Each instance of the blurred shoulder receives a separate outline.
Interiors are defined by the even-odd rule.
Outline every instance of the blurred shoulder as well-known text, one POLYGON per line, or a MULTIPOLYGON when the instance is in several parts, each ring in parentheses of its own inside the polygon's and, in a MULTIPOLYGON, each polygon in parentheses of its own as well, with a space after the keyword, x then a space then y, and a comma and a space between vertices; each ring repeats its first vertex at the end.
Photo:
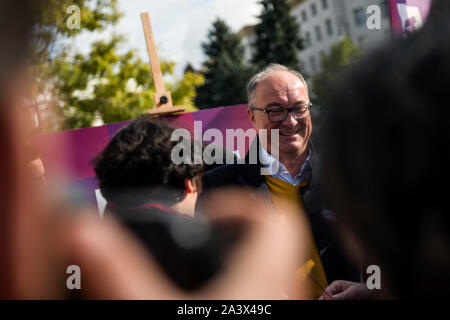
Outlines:
POLYGON ((202 178, 202 187, 204 190, 216 187, 238 184, 239 166, 238 164, 225 164, 214 169, 204 174, 202 178))

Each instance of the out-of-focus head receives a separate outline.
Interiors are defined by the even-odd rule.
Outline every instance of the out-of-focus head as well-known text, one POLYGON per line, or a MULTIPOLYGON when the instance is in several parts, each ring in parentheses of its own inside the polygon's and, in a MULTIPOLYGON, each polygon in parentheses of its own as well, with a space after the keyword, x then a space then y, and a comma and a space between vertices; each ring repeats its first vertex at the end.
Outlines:
POLYGON ((2 260, 0 264, 0 297, 5 298, 42 297, 52 291, 52 286, 49 282, 47 270, 42 262, 48 259, 42 246, 40 224, 43 220, 38 202, 37 191, 32 186, 29 167, 25 164, 30 161, 30 151, 27 145, 32 127, 26 116, 26 102, 29 92, 29 84, 27 75, 33 44, 32 38, 34 29, 41 17, 41 10, 45 5, 45 1, 22 0, 18 1, 0 0, 0 19, 1 23, 0 34, 0 146, 2 153, 0 160, 0 199, 3 209, 0 218, 0 250, 2 254, 2 260), (40 279, 40 283, 32 278, 40 279))
MULTIPOLYGON (((1 118, 5 123, 0 126, 3 130, 7 131, 11 123, 9 112, 16 112, 22 120, 27 119, 20 113, 25 111, 29 105, 25 102, 29 96, 28 68, 32 59, 34 47, 33 39, 34 29, 38 25, 42 15, 42 11, 46 1, 40 1, 24 0, 20 1, 0 0, 0 19, 2 26, 0 29, 0 108, 1 118)), ((32 130, 32 122, 24 124, 28 126, 22 129, 32 130)))
POLYGON ((310 103, 307 85, 302 75, 295 71, 279 64, 270 64, 250 80, 247 88, 249 105, 249 116, 256 130, 264 129, 268 130, 267 134, 268 138, 268 147, 270 150, 271 138, 271 129, 279 129, 279 154, 296 156, 303 153, 307 148, 312 129, 309 103, 310 103), (290 111, 285 118, 285 108, 296 108, 296 116, 290 111), (253 109, 255 108, 264 109, 265 111, 253 109))
MULTIPOLYGON (((96 159, 95 164, 95 171, 98 178, 101 191, 107 201, 126 206, 138 206, 148 202, 157 202, 169 205, 173 205, 185 199, 187 195, 193 193, 197 197, 196 186, 196 178, 203 170, 203 165, 181 163, 177 165, 172 161, 171 156, 173 147, 178 144, 178 141, 171 141, 172 128, 160 120, 145 116, 132 122, 117 132, 108 145, 96 159)), ((191 207, 193 212, 195 200, 191 207)))
MULTIPOLYGON (((42 16, 42 11, 45 6, 46 1, 20 0, 22 1, 0 0, 0 20, 2 24, 2 28, 0 28, 0 90, 4 91, 6 86, 11 83, 12 79, 21 74, 21 70, 26 66, 29 59, 32 55, 33 45, 33 38, 34 29, 39 22, 42 16)), ((3 98, 0 103, 4 104, 3 98)))
POLYGON ((342 226, 342 234, 357 257, 367 265, 373 264, 381 266, 382 287, 397 297, 428 297, 447 296, 450 282, 450 223, 447 182, 450 178, 450 143, 449 122, 446 116, 450 97, 448 86, 450 82, 450 25, 447 18, 427 23, 423 29, 406 39, 401 40, 368 56, 342 79, 337 88, 331 103, 322 141, 325 148, 325 183, 342 226))

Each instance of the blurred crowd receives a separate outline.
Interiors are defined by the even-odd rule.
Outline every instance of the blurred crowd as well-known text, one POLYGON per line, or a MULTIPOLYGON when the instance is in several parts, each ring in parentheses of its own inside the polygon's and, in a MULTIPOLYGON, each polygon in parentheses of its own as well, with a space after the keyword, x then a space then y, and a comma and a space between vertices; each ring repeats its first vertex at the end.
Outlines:
POLYGON ((320 129, 313 130, 308 85, 300 73, 286 66, 272 64, 255 74, 248 84, 248 115, 255 129, 279 129, 277 157, 273 151, 270 132, 266 144, 257 136, 250 147, 258 150, 258 163, 217 165, 173 163, 170 153, 178 142, 170 140, 174 128, 154 116, 142 116, 119 130, 100 154, 92 161, 102 194, 107 202, 104 218, 100 217, 96 208, 72 205, 69 194, 63 193, 45 177, 45 164, 31 143, 35 126, 29 115, 32 80, 28 71, 34 26, 40 18, 38 1, 0 1, 0 7, 0 141, 2 152, 0 171, 2 211, 0 217, 0 298, 5 299, 359 299, 446 298, 450 278, 450 224, 446 184, 450 179, 450 136, 445 112, 450 95, 447 85, 450 79, 450 33, 449 14, 444 10, 434 10, 422 29, 370 53, 340 76, 320 129), (69 290, 67 268, 74 265, 81 269, 81 289, 69 290), (260 174, 263 167, 269 168, 270 175, 260 174))

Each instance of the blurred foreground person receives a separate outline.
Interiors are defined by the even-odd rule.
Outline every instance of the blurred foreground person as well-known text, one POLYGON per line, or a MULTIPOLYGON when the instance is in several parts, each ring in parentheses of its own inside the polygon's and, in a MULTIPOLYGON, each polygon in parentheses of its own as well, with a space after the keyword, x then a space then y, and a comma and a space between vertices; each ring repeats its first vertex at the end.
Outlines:
MULTIPOLYGON (((29 46, 32 36, 32 28, 39 13, 40 5, 36 5, 34 1, 1 1, 0 3, 0 20, 2 24, 0 31, 0 144, 2 151, 2 155, 0 159, 0 194, 2 206, 0 217, 0 298, 40 297, 42 292, 39 288, 40 277, 45 280, 48 276, 48 272, 37 262, 33 267, 33 261, 39 261, 45 254, 45 244, 40 234, 41 230, 34 229, 42 227, 41 211, 34 206, 38 200, 35 191, 32 187, 35 176, 30 167, 29 149, 25 146, 29 141, 26 135, 30 131, 23 112, 27 107, 25 101, 29 93, 29 89, 26 68, 26 59, 31 50, 29 46)), ((49 286, 48 291, 50 295, 53 287, 49 286)))
MULTIPOLYGON (((114 222, 110 219, 95 222, 86 220, 72 226, 76 231, 69 232, 69 240, 65 241, 66 252, 71 253, 72 260, 84 271, 83 298, 126 299, 286 299, 286 293, 290 288, 290 281, 300 260, 305 258, 306 252, 303 223, 296 217, 292 208, 287 205, 284 210, 288 219, 288 224, 279 223, 273 212, 261 206, 258 200, 244 190, 231 189, 212 193, 205 201, 205 209, 210 215, 211 222, 217 225, 238 227, 242 231, 233 248, 229 251, 221 269, 206 280, 200 278, 180 279, 180 276, 192 275, 187 268, 190 261, 182 261, 177 266, 179 274, 177 278, 167 272, 166 265, 162 264, 160 256, 148 254, 141 243, 137 242, 114 222), (245 205, 245 212, 240 206, 245 205), (223 201, 230 198, 234 201, 223 201), (196 285, 193 280, 200 281, 196 285), (217 203, 222 203, 218 208, 217 203)), ((306 297, 310 295, 307 288, 299 288, 297 295, 306 297)), ((199 263, 211 264, 212 260, 202 259, 199 263)), ((167 241, 167 237, 160 237, 160 241, 167 241)), ((171 246, 163 246, 168 250, 172 250, 171 246)))
POLYGON ((447 298, 450 282, 450 221, 447 184, 450 178, 450 143, 449 122, 446 116, 450 94, 448 87, 450 80, 450 27, 448 16, 440 18, 436 15, 418 32, 370 55, 341 81, 329 110, 328 120, 323 141, 326 147, 325 180, 340 226, 340 234, 352 256, 365 266, 374 265, 381 267, 381 290, 368 290, 354 283, 334 283, 327 290, 331 297, 337 299, 348 299, 378 297, 385 298, 447 298))
MULTIPOLYGON (((245 204, 245 215, 231 204, 225 204, 215 211, 218 220, 238 221, 248 230, 236 245, 222 271, 202 289, 194 294, 188 294, 178 288, 167 278, 154 260, 145 250, 126 230, 111 219, 100 220, 95 211, 88 208, 74 208, 66 203, 65 198, 47 195, 52 192, 50 180, 47 189, 36 183, 36 173, 43 170, 29 165, 29 150, 27 146, 31 124, 27 122, 22 111, 30 94, 26 62, 33 29, 40 16, 39 10, 45 6, 45 1, 10 1, 0 0, 0 20, 3 24, 0 34, 0 145, 2 152, 0 171, 0 198, 2 205, 0 217, 0 299, 57 299, 74 297, 73 291, 67 289, 67 266, 75 265, 81 268, 81 287, 75 297, 101 299, 187 299, 191 298, 234 299, 281 298, 286 276, 295 264, 295 257, 301 252, 299 235, 302 231, 287 228, 259 214, 262 210, 254 199, 240 191, 230 194, 232 201, 245 204)), ((222 201, 223 195, 217 194, 214 203, 222 201)), ((54 145, 55 151, 64 152, 64 148, 54 145)))

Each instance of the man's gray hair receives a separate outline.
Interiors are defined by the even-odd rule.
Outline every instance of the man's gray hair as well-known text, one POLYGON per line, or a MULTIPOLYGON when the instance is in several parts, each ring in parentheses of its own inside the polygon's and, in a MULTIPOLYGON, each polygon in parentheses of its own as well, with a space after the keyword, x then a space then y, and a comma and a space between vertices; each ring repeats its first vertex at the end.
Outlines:
POLYGON ((257 87, 260 82, 270 74, 274 72, 284 71, 292 74, 301 80, 307 91, 308 89, 307 84, 302 74, 295 70, 283 65, 279 64, 271 63, 265 67, 259 72, 252 77, 247 86, 247 91, 248 101, 249 105, 253 105, 253 100, 255 97, 255 92, 257 87))

